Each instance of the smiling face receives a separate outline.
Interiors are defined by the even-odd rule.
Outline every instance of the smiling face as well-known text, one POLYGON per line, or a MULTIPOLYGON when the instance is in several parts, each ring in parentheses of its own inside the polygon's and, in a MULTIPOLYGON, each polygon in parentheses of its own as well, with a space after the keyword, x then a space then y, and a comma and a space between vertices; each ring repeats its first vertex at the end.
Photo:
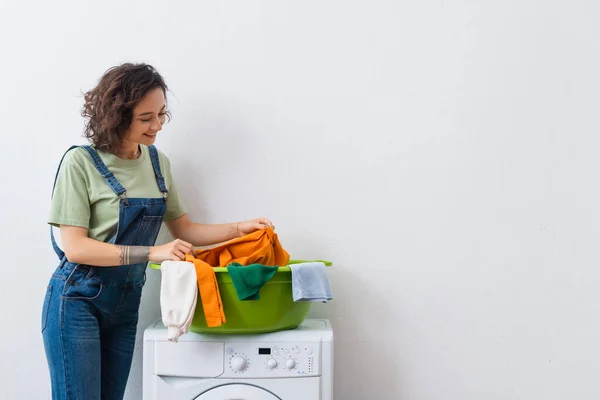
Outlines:
POLYGON ((124 139, 123 146, 125 149, 133 147, 137 149, 138 144, 149 146, 155 142, 157 133, 161 130, 166 118, 166 103, 164 93, 162 88, 156 88, 145 95, 133 109, 131 123, 124 135, 124 139))
POLYGON ((82 115, 86 120, 84 135, 96 149, 127 158, 136 158, 139 154, 139 145, 152 145, 165 120, 170 120, 170 115, 166 107, 166 95, 168 88, 163 78, 153 66, 143 63, 139 64, 125 63, 109 69, 101 78, 97 86, 85 93, 82 115))

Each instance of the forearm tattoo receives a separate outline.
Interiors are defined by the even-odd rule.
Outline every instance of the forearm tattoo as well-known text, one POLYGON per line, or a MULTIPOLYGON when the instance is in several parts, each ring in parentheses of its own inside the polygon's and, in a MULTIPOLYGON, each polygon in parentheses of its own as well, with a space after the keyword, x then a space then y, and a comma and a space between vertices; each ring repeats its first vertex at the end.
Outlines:
POLYGON ((116 245, 119 250, 120 258, 120 265, 128 265, 140 263, 149 261, 149 257, 150 247, 140 246, 126 246, 116 245))

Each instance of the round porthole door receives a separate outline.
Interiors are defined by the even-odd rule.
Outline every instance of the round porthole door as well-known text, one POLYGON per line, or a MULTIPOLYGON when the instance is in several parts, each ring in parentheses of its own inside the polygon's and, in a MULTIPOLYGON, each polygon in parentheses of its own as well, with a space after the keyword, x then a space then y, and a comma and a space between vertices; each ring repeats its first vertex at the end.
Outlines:
POLYGON ((264 389, 251 385, 241 384, 235 383, 237 384, 229 384, 220 386, 210 389, 196 397, 195 400, 282 400, 281 398, 264 389))

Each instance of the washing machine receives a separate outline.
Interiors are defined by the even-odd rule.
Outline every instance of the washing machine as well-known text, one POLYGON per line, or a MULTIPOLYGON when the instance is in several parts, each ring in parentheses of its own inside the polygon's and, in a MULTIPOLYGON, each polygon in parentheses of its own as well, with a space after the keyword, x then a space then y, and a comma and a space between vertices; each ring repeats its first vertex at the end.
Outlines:
POLYGON ((307 319, 296 329, 263 334, 233 335, 189 333, 180 337, 178 343, 168 342, 166 329, 160 320, 145 330, 143 348, 143 400, 333 400, 333 333, 329 319, 307 319))

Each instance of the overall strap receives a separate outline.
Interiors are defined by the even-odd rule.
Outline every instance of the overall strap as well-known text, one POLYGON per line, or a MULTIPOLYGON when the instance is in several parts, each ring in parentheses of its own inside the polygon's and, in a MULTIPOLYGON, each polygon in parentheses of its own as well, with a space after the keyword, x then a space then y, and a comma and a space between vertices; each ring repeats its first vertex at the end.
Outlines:
MULTIPOLYGON (((54 250, 60 260, 64 260, 62 259, 65 258, 65 254, 60 248, 57 244, 53 232, 53 226, 50 226, 50 232, 51 242, 54 250)), ((73 145, 63 154, 56 172, 52 190, 51 199, 53 196, 57 180, 62 163, 67 153, 72 150, 81 146, 73 145)))
POLYGON ((111 171, 110 172, 98 154, 95 149, 88 145, 82 147, 87 151, 91 158, 95 167, 100 174, 116 195, 122 199, 126 199, 126 190, 118 181, 111 171))
POLYGON ((161 172, 158 153, 156 146, 152 145, 148 147, 152 164, 155 174, 157 182, 159 189, 162 194, 166 202, 168 195, 168 191, 165 184, 165 180, 161 172))

